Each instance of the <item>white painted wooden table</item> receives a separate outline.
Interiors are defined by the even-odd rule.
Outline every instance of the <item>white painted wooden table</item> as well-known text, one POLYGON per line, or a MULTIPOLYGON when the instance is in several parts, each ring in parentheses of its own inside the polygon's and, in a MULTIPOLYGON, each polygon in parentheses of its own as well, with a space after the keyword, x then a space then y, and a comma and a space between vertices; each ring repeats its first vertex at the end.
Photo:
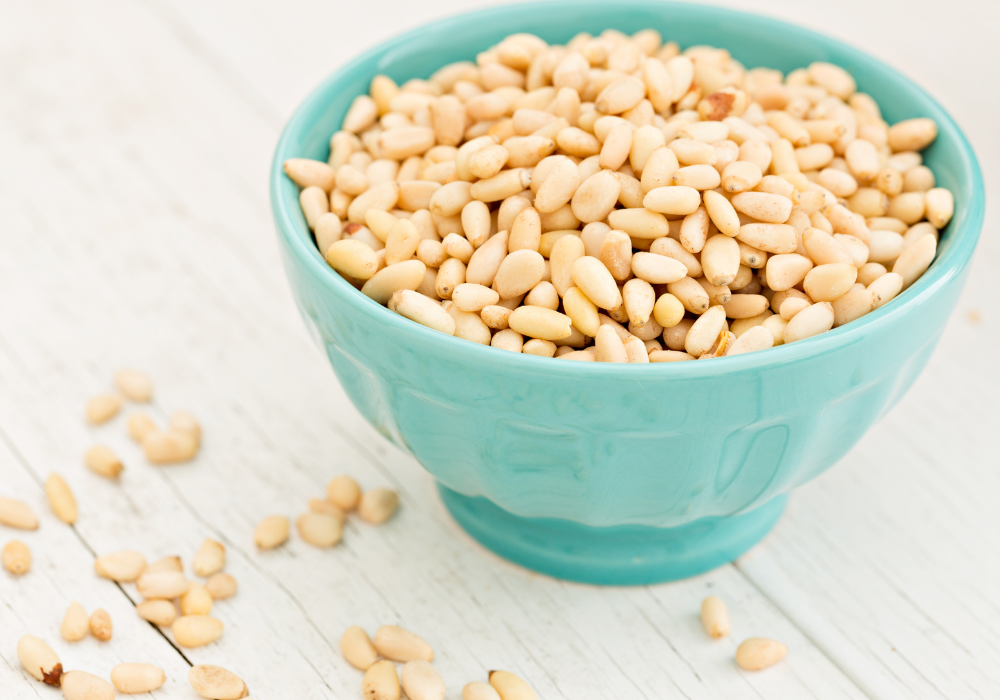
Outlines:
MULTIPOLYGON (((987 698, 1000 696, 1000 463, 995 442, 1000 409, 996 352, 1000 339, 994 278, 1000 265, 994 200, 965 294, 924 374, 906 398, 836 468, 797 492, 776 531, 742 560, 690 581, 642 588, 603 589, 554 581, 511 566, 475 545, 445 514, 428 474, 378 436, 351 407, 296 314, 277 257, 266 189, 270 156, 283 122, 312 86, 361 48, 450 10, 448 2, 239 2, 235 0, 92 0, 86 3, 8 0, 0 3, 0 493, 26 499, 42 517, 40 530, 24 534, 0 527, 0 540, 22 537, 35 553, 35 569, 19 580, 0 571, 0 698, 55 698, 59 693, 28 678, 16 659, 16 640, 26 632, 51 640, 67 666, 103 675, 121 661, 153 662, 170 678, 156 698, 195 698, 186 680, 189 663, 219 663, 244 676, 257 700, 359 697, 361 674, 341 659, 337 643, 345 626, 399 623, 431 641, 452 700, 490 668, 509 668, 529 680, 544 700, 603 698, 987 698), (207 535, 224 541, 240 592, 214 609, 227 631, 219 643, 182 653, 134 613, 135 589, 95 578, 94 554, 124 548, 189 557, 207 535), (124 435, 123 419, 93 430, 81 420, 84 399, 107 388, 114 370, 127 364, 147 370, 156 381, 156 414, 187 407, 204 421, 205 445, 195 464, 171 468, 150 468, 124 435), (403 494, 400 514, 382 529, 350 524, 341 547, 319 552, 295 539, 282 550, 259 554, 252 545, 252 527, 268 513, 295 515, 337 472, 353 473, 365 486, 392 485, 403 494), (62 613, 73 599, 113 615, 115 639, 67 644, 57 635, 62 613), (750 635, 770 635, 790 645, 788 661, 758 675, 739 672, 732 660, 735 643, 750 635), (82 514, 75 529, 58 523, 45 504, 41 483, 53 471, 63 474, 77 494, 82 514), (698 628, 698 602, 710 591, 728 600, 735 625, 732 638, 711 642, 698 628), (118 450, 128 466, 118 484, 85 471, 81 453, 98 439, 118 450)), ((987 2, 838 3, 809 0, 768 0, 756 9, 823 30, 869 50, 921 82, 958 118, 978 151, 988 183, 1000 180, 997 11, 987 2)))

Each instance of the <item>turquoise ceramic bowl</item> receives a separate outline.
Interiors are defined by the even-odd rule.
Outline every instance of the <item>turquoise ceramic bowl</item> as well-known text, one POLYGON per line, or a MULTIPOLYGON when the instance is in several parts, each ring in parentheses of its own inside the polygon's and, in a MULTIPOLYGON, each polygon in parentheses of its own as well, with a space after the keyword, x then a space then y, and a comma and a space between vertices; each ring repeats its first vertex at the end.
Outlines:
POLYGON ((788 492, 832 466, 907 391, 929 358, 960 293, 983 220, 984 191, 976 159, 953 119, 915 83, 864 53, 822 35, 767 18, 711 7, 636 0, 615 3, 575 1, 500 7, 441 20, 388 41, 340 68, 311 94, 292 117, 279 141, 271 173, 272 204, 286 271, 302 314, 357 409, 388 438, 410 453, 438 480, 445 505, 472 536, 499 554, 532 569, 563 578, 607 584, 636 584, 687 577, 730 561, 764 536, 779 518, 788 492), (567 362, 508 353, 440 334, 398 316, 359 293, 326 265, 313 243, 297 202, 297 187, 282 174, 282 162, 289 157, 327 158, 329 136, 337 129, 348 106, 378 72, 399 81, 428 75, 446 63, 470 58, 512 32, 532 32, 553 43, 563 43, 582 30, 596 34, 609 26, 629 33, 652 26, 683 46, 707 43, 726 48, 745 65, 791 70, 819 59, 839 64, 855 75, 860 90, 878 95, 887 121, 926 115, 939 123, 940 135, 925 155, 940 184, 955 193, 956 214, 941 241, 937 260, 918 282, 886 306, 849 325, 808 340, 758 353, 709 361, 636 366, 567 362))

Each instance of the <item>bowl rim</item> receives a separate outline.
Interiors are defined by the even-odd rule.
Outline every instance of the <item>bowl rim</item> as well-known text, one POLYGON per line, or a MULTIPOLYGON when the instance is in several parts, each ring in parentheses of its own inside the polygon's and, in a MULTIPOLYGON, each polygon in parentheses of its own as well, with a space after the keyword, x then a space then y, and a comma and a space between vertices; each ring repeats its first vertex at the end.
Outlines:
POLYGON ((496 348, 449 336, 398 315, 363 294, 331 269, 315 247, 310 233, 299 231, 304 223, 297 196, 289 197, 283 187, 286 177, 282 168, 285 159, 302 156, 291 151, 296 135, 311 127, 310 114, 324 105, 329 87, 370 60, 392 52, 431 27, 440 28, 472 21, 488 21, 491 17, 538 9, 540 4, 578 11, 582 5, 609 8, 603 0, 554 0, 543 3, 517 3, 458 13, 426 23, 378 43, 336 69, 306 96, 289 118, 276 145, 270 172, 270 195, 275 225, 288 251, 338 300, 372 321, 398 332, 400 343, 420 344, 444 357, 461 358, 471 363, 489 362, 496 367, 575 377, 597 378, 635 372, 669 372, 678 379, 763 369, 797 362, 855 343, 863 333, 888 325, 907 314, 963 271, 973 254, 984 221, 985 193, 981 170, 970 143, 951 115, 923 88, 895 68, 845 42, 801 26, 767 16, 725 8, 659 0, 621 0, 613 9, 667 10, 671 8, 734 15, 744 21, 786 32, 798 32, 821 43, 833 43, 856 63, 870 65, 888 74, 923 97, 934 110, 939 133, 950 131, 960 147, 960 172, 972 184, 961 228, 949 230, 950 244, 944 253, 939 253, 930 267, 916 282, 884 306, 850 323, 798 342, 709 362, 662 362, 645 364, 585 362, 552 362, 552 358, 500 351, 496 348))

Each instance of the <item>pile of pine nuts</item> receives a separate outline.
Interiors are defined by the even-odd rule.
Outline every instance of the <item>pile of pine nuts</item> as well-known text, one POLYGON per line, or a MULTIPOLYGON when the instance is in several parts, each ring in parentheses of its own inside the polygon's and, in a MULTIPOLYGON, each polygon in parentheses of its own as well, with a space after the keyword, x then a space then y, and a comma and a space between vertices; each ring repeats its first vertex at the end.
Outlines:
POLYGON ((551 46, 532 34, 513 34, 468 62, 449 64, 426 80, 413 79, 400 86, 383 74, 372 79, 369 95, 357 96, 332 140, 328 163, 303 158, 285 161, 285 173, 302 188, 299 202, 318 246, 330 266, 365 294, 399 314, 441 332, 514 352, 587 361, 662 362, 734 355, 801 340, 857 319, 888 302, 923 274, 935 257, 939 232, 953 216, 954 198, 922 163, 920 152, 936 138, 937 126, 924 117, 887 125, 873 96, 857 92, 854 78, 839 66, 818 62, 787 74, 764 68, 746 69, 724 49, 696 45, 682 52, 650 28, 629 36, 610 29, 596 37, 581 33, 564 46, 551 46))
MULTIPOLYGON (((296 526, 301 537, 306 543, 319 548, 331 548, 342 540, 344 526, 348 513, 355 512, 364 522, 374 525, 380 525, 391 519, 398 507, 398 494, 391 489, 379 488, 363 492, 355 479, 345 474, 332 479, 327 485, 327 499, 313 498, 308 502, 308 511, 296 519, 296 526)), ((262 519, 255 530, 254 537, 256 546, 262 550, 276 549, 289 539, 290 525, 288 518, 280 515, 273 515, 262 519)))
MULTIPOLYGON (((360 626, 350 626, 341 637, 340 646, 344 658, 352 665, 365 673, 362 682, 362 696, 368 700, 399 700, 403 691, 410 700, 444 700, 447 691, 445 682, 431 664, 434 658, 434 651, 426 641, 414 633, 394 625, 386 625, 378 628, 373 641, 360 626), (402 669, 398 674, 394 662, 403 663, 402 669)), ((537 700, 537 695, 525 681, 514 674, 506 671, 489 671, 487 683, 477 681, 469 683, 463 688, 462 700, 537 700)))

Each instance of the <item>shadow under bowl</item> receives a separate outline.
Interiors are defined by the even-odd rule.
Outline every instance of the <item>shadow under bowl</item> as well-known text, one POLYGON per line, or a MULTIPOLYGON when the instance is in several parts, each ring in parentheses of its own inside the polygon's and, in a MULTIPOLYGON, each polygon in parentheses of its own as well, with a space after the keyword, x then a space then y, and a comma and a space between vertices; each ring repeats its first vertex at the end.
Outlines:
POLYGON ((572 1, 492 8, 435 22, 379 45, 335 72, 307 98, 289 121, 278 144, 271 173, 272 204, 285 268, 302 316, 326 354, 347 394, 364 417, 394 443, 409 451, 438 480, 445 505, 468 532, 492 550, 524 566, 561 578, 604 584, 641 584, 687 577, 729 562, 764 536, 779 518, 788 492, 836 463, 908 389, 928 360, 961 291, 984 216, 983 182, 973 152, 955 122, 929 95, 896 71, 842 42, 775 20, 721 8, 638 0, 612 3, 572 1), (889 123, 922 115, 936 120, 940 136, 924 154, 940 185, 954 192, 956 215, 942 236, 936 261, 914 285, 885 306, 848 325, 807 340, 765 351, 712 361, 635 365, 568 362, 509 353, 440 334, 403 318, 365 297, 328 267, 315 246, 298 205, 297 187, 282 174, 282 162, 289 157, 328 158, 328 142, 354 97, 366 91, 372 76, 383 72, 398 82, 428 75, 449 62, 470 59, 511 32, 531 32, 552 43, 564 43, 579 31, 597 33, 609 27, 629 33, 651 26, 682 45, 709 44, 726 48, 747 67, 765 66, 786 71, 820 60, 842 65, 857 79, 858 89, 876 96, 889 123))

